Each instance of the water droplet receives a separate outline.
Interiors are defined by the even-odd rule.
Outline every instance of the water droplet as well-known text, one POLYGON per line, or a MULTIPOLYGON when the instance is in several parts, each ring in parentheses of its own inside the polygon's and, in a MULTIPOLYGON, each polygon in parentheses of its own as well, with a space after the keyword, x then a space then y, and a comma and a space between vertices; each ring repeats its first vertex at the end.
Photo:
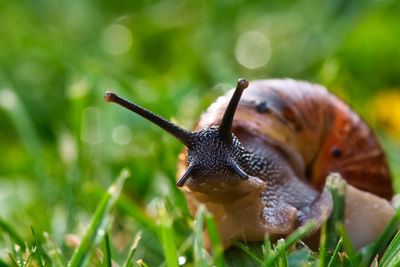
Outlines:
POLYGON ((105 232, 103 229, 99 229, 98 232, 99 237, 100 236, 104 236, 105 232))
POLYGON ((179 266, 180 265, 182 265, 186 263, 186 257, 182 256, 181 255, 178 259, 179 266))

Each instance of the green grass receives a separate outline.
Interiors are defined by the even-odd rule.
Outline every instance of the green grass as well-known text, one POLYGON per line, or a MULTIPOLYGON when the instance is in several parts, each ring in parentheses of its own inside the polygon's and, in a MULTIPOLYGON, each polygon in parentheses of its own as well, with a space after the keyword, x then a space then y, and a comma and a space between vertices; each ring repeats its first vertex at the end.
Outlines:
MULTIPOLYGON (((287 77, 321 83, 347 101, 377 132, 391 166, 395 192, 400 193, 400 129, 398 121, 400 94, 400 30, 399 1, 388 0, 324 1, 315 0, 297 1, 204 1, 200 0, 96 1, 17 0, 0 2, 0 266, 40 265, 65 266, 72 264, 101 265, 103 261, 124 266, 165 266, 183 263, 187 266, 210 266, 217 264, 229 266, 258 266, 268 258, 277 257, 277 264, 296 266, 306 262, 314 266, 330 264, 333 255, 349 264, 372 257, 394 232, 388 228, 386 236, 361 252, 352 251, 338 213, 324 227, 328 229, 321 246, 322 252, 314 253, 298 242, 286 251, 287 241, 242 244, 222 253, 211 217, 202 210, 194 219, 189 213, 184 195, 175 185, 177 157, 182 147, 177 141, 146 121, 116 106, 105 103, 103 97, 104 91, 111 90, 189 129, 208 106, 233 86, 240 76, 249 80, 287 77), (239 41, 250 32, 256 32, 267 40, 271 54, 268 63, 258 68, 249 68, 238 59, 239 52, 249 53, 246 58, 254 57, 254 50, 240 51, 239 41), (131 171, 133 177, 127 180, 117 200, 111 199, 107 190, 124 167, 131 171), (210 254, 202 247, 202 224, 209 225, 216 249, 210 254), (116 27, 123 31, 110 36, 110 31, 116 27), (342 256, 342 249, 347 249, 349 257, 342 256), (116 201, 111 209, 103 205, 116 201), (135 242, 140 232, 140 243, 135 242), (129 50, 120 49, 126 44, 129 50)), ((382 260, 388 266, 397 261, 398 244, 392 243, 382 260)))
POLYGON ((110 238, 108 232, 106 232, 105 236, 104 234, 103 247, 103 264, 108 267, 111 267, 112 265, 112 258, 111 251, 110 238))
POLYGON ((159 204, 157 210, 159 225, 158 229, 162 245, 163 245, 164 253, 166 260, 166 266, 177 267, 178 265, 178 259, 177 248, 173 226, 173 219, 166 211, 165 207, 163 207, 163 204, 159 204))
POLYGON ((380 262, 381 266, 395 266, 396 264, 399 265, 400 245, 400 232, 398 232, 395 237, 392 241, 390 245, 387 249, 385 253, 380 262))
MULTIPOLYGON (((84 266, 85 263, 93 252, 95 246, 99 241, 99 239, 105 235, 107 238, 107 229, 109 222, 107 218, 108 214, 114 203, 117 199, 122 189, 122 187, 126 179, 129 175, 129 170, 128 172, 126 169, 121 172, 120 176, 112 186, 108 190, 103 196, 95 212, 89 228, 86 232, 80 244, 77 248, 72 257, 68 265, 70 267, 84 266)), ((109 259, 106 262, 111 261, 108 246, 109 248, 109 242, 108 240, 105 256, 105 260, 108 256, 109 259)))
MULTIPOLYGON (((300 266, 307 264, 314 266, 369 266, 376 256, 387 247, 381 261, 381 266, 395 266, 400 265, 400 258, 397 254, 400 250, 400 239, 398 234, 392 239, 400 224, 400 208, 396 213, 377 240, 355 253, 351 248, 351 244, 346 244, 347 237, 342 226, 336 227, 334 235, 330 233, 329 225, 343 225, 343 194, 346 183, 338 176, 333 176, 328 179, 327 187, 332 193, 333 201, 335 205, 331 217, 322 225, 321 240, 319 255, 302 244, 301 239, 316 229, 316 224, 312 221, 296 230, 285 239, 281 239, 272 245, 266 236, 265 243, 244 244, 234 240, 235 247, 223 252, 213 217, 200 205, 198 210, 196 226, 194 230, 194 240, 188 247, 192 246, 193 255, 189 255, 190 249, 181 254, 177 248, 177 236, 174 232, 174 225, 178 219, 167 212, 166 204, 159 200, 157 207, 157 222, 155 227, 158 234, 159 241, 162 246, 165 261, 158 265, 165 266, 177 266, 187 263, 187 258, 192 257, 194 266, 276 266, 282 267, 291 266, 300 266), (212 245, 212 251, 210 255, 203 247, 203 225, 205 225, 212 245), (333 240, 337 241, 335 248, 330 248, 333 240), (180 262, 179 257, 184 257, 185 261, 180 262), (346 252, 341 249, 345 244, 346 252)), ((80 243, 70 259, 66 259, 58 248, 46 233, 43 244, 39 244, 35 231, 31 228, 34 239, 33 244, 27 246, 26 251, 22 251, 18 244, 8 255, 10 260, 4 259, 0 262, 3 266, 29 266, 34 263, 40 266, 66 266, 66 261, 70 267, 94 265, 111 266, 113 261, 112 251, 114 249, 107 229, 111 228, 109 216, 113 207, 117 201, 125 181, 129 174, 128 170, 123 170, 120 175, 104 194, 95 211, 90 224, 80 243)), ((133 266, 135 254, 141 247, 142 234, 138 231, 132 244, 125 255, 118 258, 123 266, 133 266)), ((135 263, 141 266, 148 266, 146 261, 140 258, 135 263)), ((10 235, 14 233, 11 226, 7 225, 6 229, 10 235)))
POLYGON ((35 234, 33 227, 31 227, 32 233, 34 240, 34 246, 31 251, 32 255, 35 251, 36 252, 37 258, 39 263, 41 267, 44 267, 44 264, 41 253, 40 252, 40 248, 36 237, 35 234))
POLYGON ((129 253, 124 262, 123 267, 129 267, 133 265, 132 260, 133 256, 134 256, 138 245, 141 237, 141 232, 138 232, 135 237, 131 247, 129 251, 129 253))

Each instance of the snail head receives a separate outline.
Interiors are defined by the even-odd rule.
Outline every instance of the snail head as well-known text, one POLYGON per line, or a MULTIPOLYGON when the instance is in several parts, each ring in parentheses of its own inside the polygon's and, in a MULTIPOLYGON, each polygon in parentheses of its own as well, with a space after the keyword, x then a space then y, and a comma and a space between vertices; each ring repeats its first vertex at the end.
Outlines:
POLYGON ((122 98, 111 92, 106 92, 104 97, 105 101, 116 103, 134 112, 155 124, 173 136, 187 147, 187 152, 188 168, 181 178, 177 182, 177 186, 180 187, 186 186, 191 187, 202 183, 206 181, 210 185, 217 185, 221 183, 221 177, 224 183, 229 182, 234 183, 248 178, 248 176, 241 167, 242 155, 245 150, 236 137, 232 132, 232 123, 235 112, 244 89, 248 87, 248 81, 245 79, 239 79, 235 90, 226 109, 221 122, 219 126, 206 127, 197 131, 188 131, 157 115, 133 103, 122 98))

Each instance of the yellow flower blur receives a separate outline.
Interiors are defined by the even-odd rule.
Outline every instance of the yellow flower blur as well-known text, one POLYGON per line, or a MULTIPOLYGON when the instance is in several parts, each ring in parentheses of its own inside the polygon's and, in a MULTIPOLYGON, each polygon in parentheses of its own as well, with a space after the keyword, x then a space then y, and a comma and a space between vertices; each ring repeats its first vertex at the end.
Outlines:
POLYGON ((393 90, 389 91, 386 91, 380 94, 375 98, 374 103, 375 118, 379 124, 383 124, 389 133, 395 137, 400 138, 400 90, 393 90))

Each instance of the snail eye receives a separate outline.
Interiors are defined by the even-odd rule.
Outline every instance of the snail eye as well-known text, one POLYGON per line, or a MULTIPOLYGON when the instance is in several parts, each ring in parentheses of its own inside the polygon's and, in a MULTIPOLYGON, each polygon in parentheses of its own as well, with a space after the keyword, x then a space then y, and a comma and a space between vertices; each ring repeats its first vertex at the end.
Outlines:
POLYGON ((335 149, 334 147, 331 151, 331 153, 334 157, 339 158, 342 154, 341 150, 335 147, 335 149))

